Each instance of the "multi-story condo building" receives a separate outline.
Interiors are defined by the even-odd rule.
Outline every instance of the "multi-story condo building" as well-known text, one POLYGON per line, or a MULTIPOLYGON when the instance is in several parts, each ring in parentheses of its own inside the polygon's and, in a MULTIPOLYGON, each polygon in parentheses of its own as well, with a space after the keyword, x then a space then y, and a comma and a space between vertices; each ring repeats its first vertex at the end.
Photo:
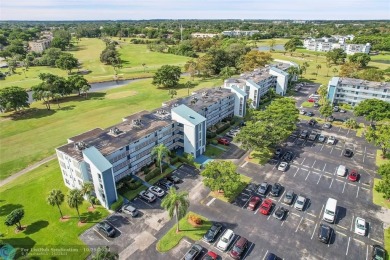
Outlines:
POLYGON ((39 53, 43 52, 45 49, 49 48, 51 43, 51 39, 43 39, 39 40, 33 41, 28 42, 30 52, 31 51, 33 51, 39 53))
POLYGON ((193 38, 212 38, 218 35, 219 34, 211 33, 192 33, 191 36, 193 38))
POLYGON ((163 144, 171 150, 183 148, 185 152, 197 157, 205 151, 206 143, 206 129, 227 117, 245 115, 246 93, 237 88, 229 90, 220 88, 204 89, 193 93, 190 97, 177 99, 165 102, 161 108, 151 111, 142 111, 127 117, 123 118, 122 122, 107 129, 97 128, 68 139, 68 143, 56 149, 57 155, 65 185, 72 189, 81 188, 84 182, 93 182, 96 196, 104 207, 109 208, 118 198, 116 190, 116 182, 128 175, 136 174, 144 166, 153 162, 153 158, 151 154, 152 149, 159 144, 163 144))
MULTIPOLYGON (((286 94, 289 79, 290 75, 287 71, 289 67, 293 66, 298 67, 298 65, 294 63, 286 61, 278 60, 274 60, 280 63, 267 66, 262 69, 256 69, 252 72, 245 73, 241 74, 239 78, 233 78, 225 80, 224 84, 224 88, 230 89, 237 88, 241 90, 247 94, 247 98, 252 100, 251 107, 258 108, 260 104, 261 99, 271 88, 275 89, 276 93, 283 96, 286 94)), ((297 80, 296 76, 291 80, 297 80)))
POLYGON ((379 99, 390 103, 390 83, 384 82, 375 82, 352 78, 346 78, 334 77, 329 81, 328 88, 328 99, 334 104, 345 103, 354 106, 364 100, 369 99, 379 99))
POLYGON ((244 31, 238 30, 235 30, 231 31, 224 31, 223 30, 222 35, 232 37, 239 37, 248 36, 252 36, 257 33, 259 33, 259 31, 258 30, 244 31))
POLYGON ((334 49, 340 48, 344 50, 347 54, 352 55, 356 53, 363 53, 370 54, 371 45, 370 43, 364 44, 346 44, 346 40, 352 39, 355 37, 352 35, 348 35, 346 36, 333 36, 329 38, 325 37, 318 39, 312 38, 308 38, 304 40, 304 47, 309 50, 316 51, 324 52, 328 52, 334 49))

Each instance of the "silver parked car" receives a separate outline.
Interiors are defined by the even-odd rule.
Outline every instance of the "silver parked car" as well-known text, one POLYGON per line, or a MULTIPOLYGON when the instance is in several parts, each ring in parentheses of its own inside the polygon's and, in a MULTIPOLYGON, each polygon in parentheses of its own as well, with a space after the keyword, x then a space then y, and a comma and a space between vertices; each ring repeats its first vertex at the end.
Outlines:
POLYGON ((303 211, 306 203, 306 197, 302 195, 298 195, 298 196, 294 204, 294 208, 298 210, 303 211))
POLYGON ((123 213, 131 215, 132 217, 136 217, 138 215, 139 211, 134 207, 128 204, 126 204, 122 206, 122 211, 123 213))
POLYGON ((288 190, 290 191, 287 191, 283 200, 283 202, 289 205, 292 203, 295 195, 293 191, 292 190, 288 190))

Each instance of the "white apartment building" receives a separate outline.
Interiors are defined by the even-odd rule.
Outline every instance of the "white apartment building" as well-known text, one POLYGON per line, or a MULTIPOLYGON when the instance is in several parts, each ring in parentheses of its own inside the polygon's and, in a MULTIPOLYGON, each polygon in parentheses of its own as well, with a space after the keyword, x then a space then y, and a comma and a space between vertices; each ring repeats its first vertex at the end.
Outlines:
POLYGON ((369 99, 379 99, 390 103, 390 83, 386 82, 377 82, 362 80, 363 79, 347 78, 334 77, 329 81, 328 88, 328 99, 334 104, 338 104, 342 103, 349 104, 354 106, 364 100, 369 99))
MULTIPOLYGON (((255 69, 254 71, 241 74, 239 78, 232 78, 225 80, 224 84, 224 88, 229 89, 237 88, 241 90, 247 94, 247 98, 252 101, 251 108, 259 108, 261 101, 261 99, 269 90, 271 88, 275 89, 276 93, 283 96, 285 95, 287 90, 289 78, 288 68, 292 66, 298 67, 298 65, 292 62, 280 60, 275 60, 277 64, 270 65, 264 68, 260 69, 255 69)), ((296 76, 295 78, 291 80, 297 80, 296 76)))
POLYGON ((33 51, 39 53, 43 52, 45 49, 49 48, 51 43, 51 39, 43 39, 39 40, 33 41, 28 42, 30 52, 31 51, 33 51))
POLYGON ((245 115, 246 93, 236 89, 229 90, 220 88, 213 89, 205 89, 193 93, 190 97, 177 99, 164 103, 161 108, 151 111, 142 111, 124 118, 122 122, 106 129, 97 128, 68 139, 68 143, 56 149, 58 159, 65 185, 71 189, 80 189, 85 181, 94 183, 96 196, 104 207, 109 208, 118 198, 116 190, 116 182, 128 175, 136 174, 144 166, 154 162, 151 153, 152 149, 159 144, 163 144, 171 150, 182 148, 188 153, 196 157, 204 153, 206 145, 206 128, 215 124, 228 117, 245 115))
POLYGON ((259 31, 258 30, 244 31, 238 30, 234 30, 232 31, 224 31, 223 30, 222 35, 232 37, 239 37, 252 36, 257 33, 259 33, 259 31))
POLYGON ((346 40, 350 40, 355 37, 352 35, 348 35, 346 36, 333 36, 329 38, 325 37, 317 39, 311 38, 304 39, 304 46, 307 50, 324 52, 328 52, 334 49, 340 48, 344 50, 348 55, 352 55, 356 53, 363 53, 370 54, 371 45, 370 43, 364 44, 350 44, 346 43, 346 40))
POLYGON ((218 35, 214 33, 192 33, 191 36, 193 38, 212 38, 218 35))

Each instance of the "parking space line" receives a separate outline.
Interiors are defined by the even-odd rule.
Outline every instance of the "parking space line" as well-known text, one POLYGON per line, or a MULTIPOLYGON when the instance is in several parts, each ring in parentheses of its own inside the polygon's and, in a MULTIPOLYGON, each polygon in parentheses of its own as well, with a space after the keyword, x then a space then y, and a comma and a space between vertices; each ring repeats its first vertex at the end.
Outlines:
POLYGON ((341 232, 337 231, 334 231, 340 235, 344 236, 348 236, 347 235, 341 232))
POLYGON ((324 208, 324 204, 323 203, 319 216, 323 215, 322 214, 322 212, 324 208))
POLYGON ((324 144, 322 144, 322 146, 320 150, 321 152, 324 146, 324 144))
POLYGON ((323 174, 321 174, 317 182, 317 186, 318 185, 321 179, 322 175, 323 174))
POLYGON ((340 225, 336 225, 336 226, 341 228, 345 230, 347 230, 349 229, 345 227, 340 225))
POLYGON ((348 184, 352 186, 356 186, 356 184, 348 183, 348 184))
POLYGON ((94 228, 92 229, 100 236, 108 242, 110 242, 106 237, 101 234, 100 233, 99 231, 94 228))
POLYGON ((248 161, 245 162, 245 163, 240 166, 241 167, 245 167, 248 163, 248 161))
POLYGON ((384 243, 375 239, 371 238, 370 237, 371 240, 377 243, 382 244, 384 243))
POLYGON ((353 225, 354 221, 352 220, 354 220, 354 216, 352 216, 352 219, 350 231, 354 230, 353 229, 353 225))
POLYGON ((303 219, 303 217, 302 217, 295 231, 296 232, 297 232, 301 223, 303 219))
POLYGON ((326 166, 326 162, 325 164, 322 171, 325 171, 326 166))
MULTIPOLYGON (((286 219, 288 218, 289 212, 287 212, 285 219, 286 219)), ((285 220, 284 221, 280 221, 282 222, 281 225, 282 227, 283 225, 286 221, 286 220, 285 220)))
POLYGON ((285 193, 286 191, 286 189, 284 189, 284 191, 280 197, 278 201, 279 203, 285 193))
POLYGON ((312 167, 313 169, 316 162, 316 160, 314 160, 312 167))
POLYGON ((297 168, 297 170, 294 175, 294 178, 299 170, 299 168, 297 168))
POLYGON ((340 155, 341 157, 343 154, 343 150, 341 150, 340 155))
POLYGON ((313 239, 315 231, 316 231, 317 224, 316 224, 312 234, 311 239, 313 239))
POLYGON ((306 156, 301 163, 302 166, 304 162, 306 158, 306 156))
POLYGON ((349 246, 350 242, 350 238, 352 237, 349 237, 346 251, 346 255, 348 255, 349 246))
POLYGON ((332 178, 331 183, 329 187, 330 188, 331 188, 334 178, 332 178))
POLYGON ((306 181, 310 174, 310 171, 308 171, 308 173, 305 179, 305 181, 306 181))
POLYGON ((250 200, 252 197, 253 196, 249 197, 249 198, 242 207, 243 210, 245 208, 247 204, 250 200))
POLYGON ((217 199, 215 198, 213 198, 205 205, 209 206, 217 199))
POLYGON ((313 223, 314 223, 316 222, 308 218, 306 218, 304 219, 313 223))
POLYGON ((354 240, 362 244, 364 244, 366 243, 358 239, 354 238, 353 237, 354 240))
POLYGON ((360 187, 358 186, 356 197, 357 199, 358 197, 360 187))
POLYGON ((366 260, 368 260, 368 256, 369 246, 368 244, 366 247, 367 248, 366 251, 366 260))
POLYGON ((117 230, 122 234, 122 231, 109 221, 107 219, 106 221, 110 224, 117 230))
POLYGON ((362 187, 360 188, 367 191, 369 191, 369 189, 362 187))
POLYGON ((329 151, 330 155, 333 151, 334 147, 332 147, 330 153, 329 151))
POLYGON ((315 215, 311 213, 306 213, 309 215, 315 218, 316 218, 316 215, 315 215))
POLYGON ((267 250, 262 260, 264 260, 268 253, 268 250, 267 250))
POLYGON ((295 216, 300 217, 300 215, 293 212, 290 214, 293 214, 295 216))
POLYGON ((254 245, 254 243, 251 243, 250 247, 245 251, 247 252, 243 255, 242 259, 246 259, 246 255, 250 252, 251 249, 254 245))
POLYGON ((259 210, 259 207, 254 213, 255 216, 259 210))

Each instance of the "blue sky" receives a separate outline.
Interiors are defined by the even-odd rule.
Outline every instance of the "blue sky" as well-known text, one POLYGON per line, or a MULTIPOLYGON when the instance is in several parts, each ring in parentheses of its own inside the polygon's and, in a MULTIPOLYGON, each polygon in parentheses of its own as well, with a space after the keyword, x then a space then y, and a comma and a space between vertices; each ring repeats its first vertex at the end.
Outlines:
POLYGON ((292 19, 309 20, 313 19, 334 20, 350 20, 355 19, 359 20, 390 19, 390 0, 384 0, 259 0, 34 0, 0 0, 0 20, 114 20, 163 19, 292 19))

